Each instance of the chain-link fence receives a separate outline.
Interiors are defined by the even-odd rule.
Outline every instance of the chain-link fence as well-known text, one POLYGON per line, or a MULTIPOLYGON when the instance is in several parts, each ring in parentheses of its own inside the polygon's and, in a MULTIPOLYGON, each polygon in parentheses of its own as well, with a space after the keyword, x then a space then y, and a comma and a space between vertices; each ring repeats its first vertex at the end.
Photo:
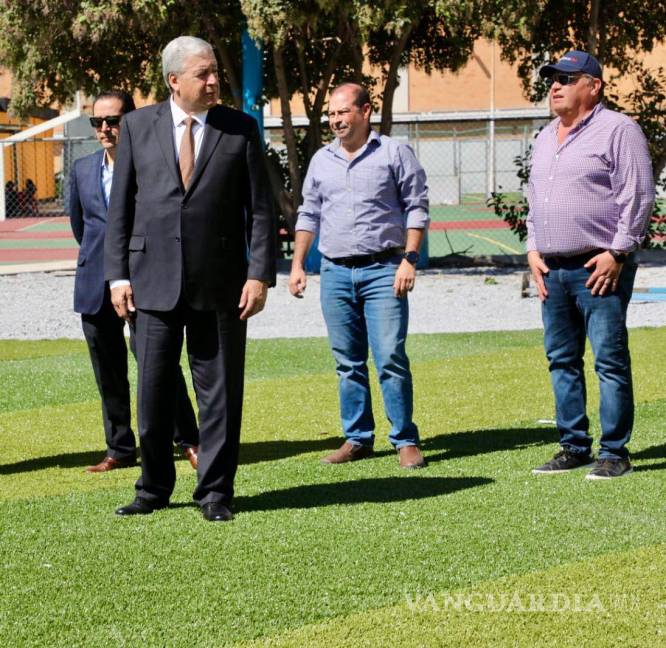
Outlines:
POLYGON ((47 217, 67 215, 68 180, 72 165, 75 160, 96 150, 100 146, 95 138, 79 137, 57 138, 52 137, 8 143, 0 143, 3 152, 1 165, 3 173, 4 195, 4 218, 47 217))
MULTIPOLYGON (((548 121, 543 118, 502 119, 494 123, 486 120, 470 121, 419 121, 394 123, 392 137, 410 144, 425 170, 428 177, 431 223, 428 235, 428 250, 430 258, 439 258, 454 254, 473 256, 522 254, 525 247, 486 203, 492 191, 515 194, 520 190, 520 181, 516 173, 515 158, 526 152, 539 128, 548 121)), ((267 135, 272 147, 283 148, 281 128, 267 129, 267 135)))
MULTIPOLYGON (((494 125, 486 121, 466 122, 426 122, 398 123, 394 125, 393 136, 411 145, 427 172, 432 219, 428 240, 430 258, 438 258, 454 253, 469 255, 522 254, 523 246, 486 204, 490 192, 496 190, 508 193, 518 192, 519 186, 514 159, 524 153, 544 119, 501 120, 494 125)), ((99 145, 93 137, 71 137, 48 138, 3 144, 4 208, 6 218, 60 216, 67 215, 69 173, 75 160, 98 149, 99 145)), ((273 144, 280 141, 278 132, 272 130, 267 133, 273 144)))
POLYGON ((524 119, 498 122, 420 122, 394 125, 392 136, 411 144, 428 177, 431 223, 428 238, 429 254, 432 259, 452 254, 461 254, 470 256, 520 254, 524 253, 524 246, 486 203, 493 190, 513 195, 520 191, 520 181, 516 174, 515 158, 524 154, 545 119, 524 119))

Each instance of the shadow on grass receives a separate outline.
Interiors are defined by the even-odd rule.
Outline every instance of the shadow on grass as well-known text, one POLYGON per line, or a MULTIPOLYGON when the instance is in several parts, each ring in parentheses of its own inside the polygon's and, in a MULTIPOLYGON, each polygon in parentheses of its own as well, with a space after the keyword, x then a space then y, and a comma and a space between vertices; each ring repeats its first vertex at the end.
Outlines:
POLYGON ((633 467, 634 472, 652 471, 657 470, 662 470, 666 469, 666 462, 660 462, 662 463, 643 465, 633 467))
MULTIPOLYGON (((37 457, 13 463, 5 464, 0 464, 0 475, 11 474, 43 470, 56 467, 65 468, 84 468, 98 463, 105 457, 105 450, 94 451, 67 453, 42 457, 37 457)), ((186 459, 179 454, 175 454, 174 459, 178 462, 186 459)))
MULTIPOLYGON (((631 453, 631 460, 656 459, 666 459, 666 444, 662 444, 660 445, 652 446, 650 447, 635 453, 631 453)), ((634 471, 638 472, 658 470, 662 470, 666 469, 666 462, 660 462, 660 463, 636 466, 634 466, 634 471)))
POLYGON ((631 454, 631 459, 659 459, 663 458, 666 459, 666 443, 660 445, 652 446, 643 450, 631 454))
MULTIPOLYGON (((274 441, 262 441, 244 444, 241 440, 240 464, 249 464, 280 459, 316 451, 324 451, 338 447, 342 441, 338 436, 312 440, 274 441)), ((104 450, 66 453, 42 457, 37 457, 9 464, 0 464, 0 475, 36 471, 55 467, 66 468, 86 467, 98 463, 104 456, 104 450)), ((176 450, 174 457, 176 461, 185 460, 176 450)))
POLYGON ((524 428, 490 429, 468 431, 450 434, 443 434, 423 440, 422 447, 429 463, 450 459, 509 450, 516 450, 528 447, 556 443, 559 438, 557 430, 553 428, 538 427, 540 428, 524 428))
POLYGON ((333 436, 317 439, 261 441, 244 443, 241 436, 239 464, 251 464, 282 459, 311 452, 335 449, 341 445, 343 441, 341 436, 333 436))
POLYGON ((434 497, 493 483, 493 479, 482 477, 408 477, 370 478, 344 482, 306 485, 263 493, 253 496, 239 497, 234 500, 234 510, 241 512, 310 508, 344 504, 387 503, 434 497))
POLYGON ((0 465, 0 475, 35 471, 58 467, 64 468, 85 467, 99 463, 104 457, 104 450, 94 451, 66 453, 42 457, 37 457, 13 463, 0 465))

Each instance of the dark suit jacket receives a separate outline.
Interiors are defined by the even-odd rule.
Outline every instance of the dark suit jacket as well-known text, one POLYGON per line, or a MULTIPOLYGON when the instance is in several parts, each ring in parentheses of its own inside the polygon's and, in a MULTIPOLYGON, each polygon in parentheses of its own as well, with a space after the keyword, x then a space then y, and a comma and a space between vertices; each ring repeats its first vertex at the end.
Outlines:
POLYGON ((75 161, 71 171, 69 209, 71 227, 75 237, 80 246, 75 279, 74 298, 74 309, 77 313, 92 315, 97 314, 102 306, 105 288, 104 273, 104 243, 107 215, 107 211, 101 187, 101 168, 104 151, 101 150, 75 161))
POLYGON ((209 110, 202 144, 188 191, 183 190, 175 154, 171 108, 167 101, 131 112, 124 117, 116 156, 105 247, 105 276, 107 280, 130 279, 137 308, 167 312, 175 307, 181 295, 192 308, 199 310, 216 310, 236 307, 246 277, 275 284, 276 229, 263 152, 255 120, 244 113, 219 105, 209 110))

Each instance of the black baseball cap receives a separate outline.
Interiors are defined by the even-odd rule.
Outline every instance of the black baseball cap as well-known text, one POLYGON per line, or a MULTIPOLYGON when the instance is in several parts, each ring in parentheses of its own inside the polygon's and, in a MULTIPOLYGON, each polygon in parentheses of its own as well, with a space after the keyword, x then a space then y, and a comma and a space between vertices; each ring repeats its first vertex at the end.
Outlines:
POLYGON ((601 67, 596 58, 591 55, 581 51, 574 50, 568 52, 564 55, 555 63, 542 66, 539 71, 540 78, 548 78, 557 72, 570 73, 583 73, 599 79, 603 79, 601 67))

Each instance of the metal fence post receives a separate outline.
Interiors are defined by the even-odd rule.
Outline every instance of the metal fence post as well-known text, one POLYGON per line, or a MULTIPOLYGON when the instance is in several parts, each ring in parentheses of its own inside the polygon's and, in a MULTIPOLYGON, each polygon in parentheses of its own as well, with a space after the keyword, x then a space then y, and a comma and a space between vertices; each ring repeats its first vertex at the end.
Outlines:
POLYGON ((2 182, 2 186, 0 188, 0 221, 4 221, 6 218, 5 188, 4 160, 5 145, 0 143, 0 178, 2 182))
POLYGON ((263 110, 259 103, 261 99, 263 90, 263 53, 261 45, 253 40, 246 29, 242 33, 243 109, 247 113, 256 119, 259 128, 260 138, 263 144, 264 138, 264 129, 263 110))
POLYGON ((457 203, 459 206, 462 202, 462 152, 461 141, 458 136, 456 129, 454 127, 454 149, 456 152, 455 158, 456 158, 457 191, 457 203))

